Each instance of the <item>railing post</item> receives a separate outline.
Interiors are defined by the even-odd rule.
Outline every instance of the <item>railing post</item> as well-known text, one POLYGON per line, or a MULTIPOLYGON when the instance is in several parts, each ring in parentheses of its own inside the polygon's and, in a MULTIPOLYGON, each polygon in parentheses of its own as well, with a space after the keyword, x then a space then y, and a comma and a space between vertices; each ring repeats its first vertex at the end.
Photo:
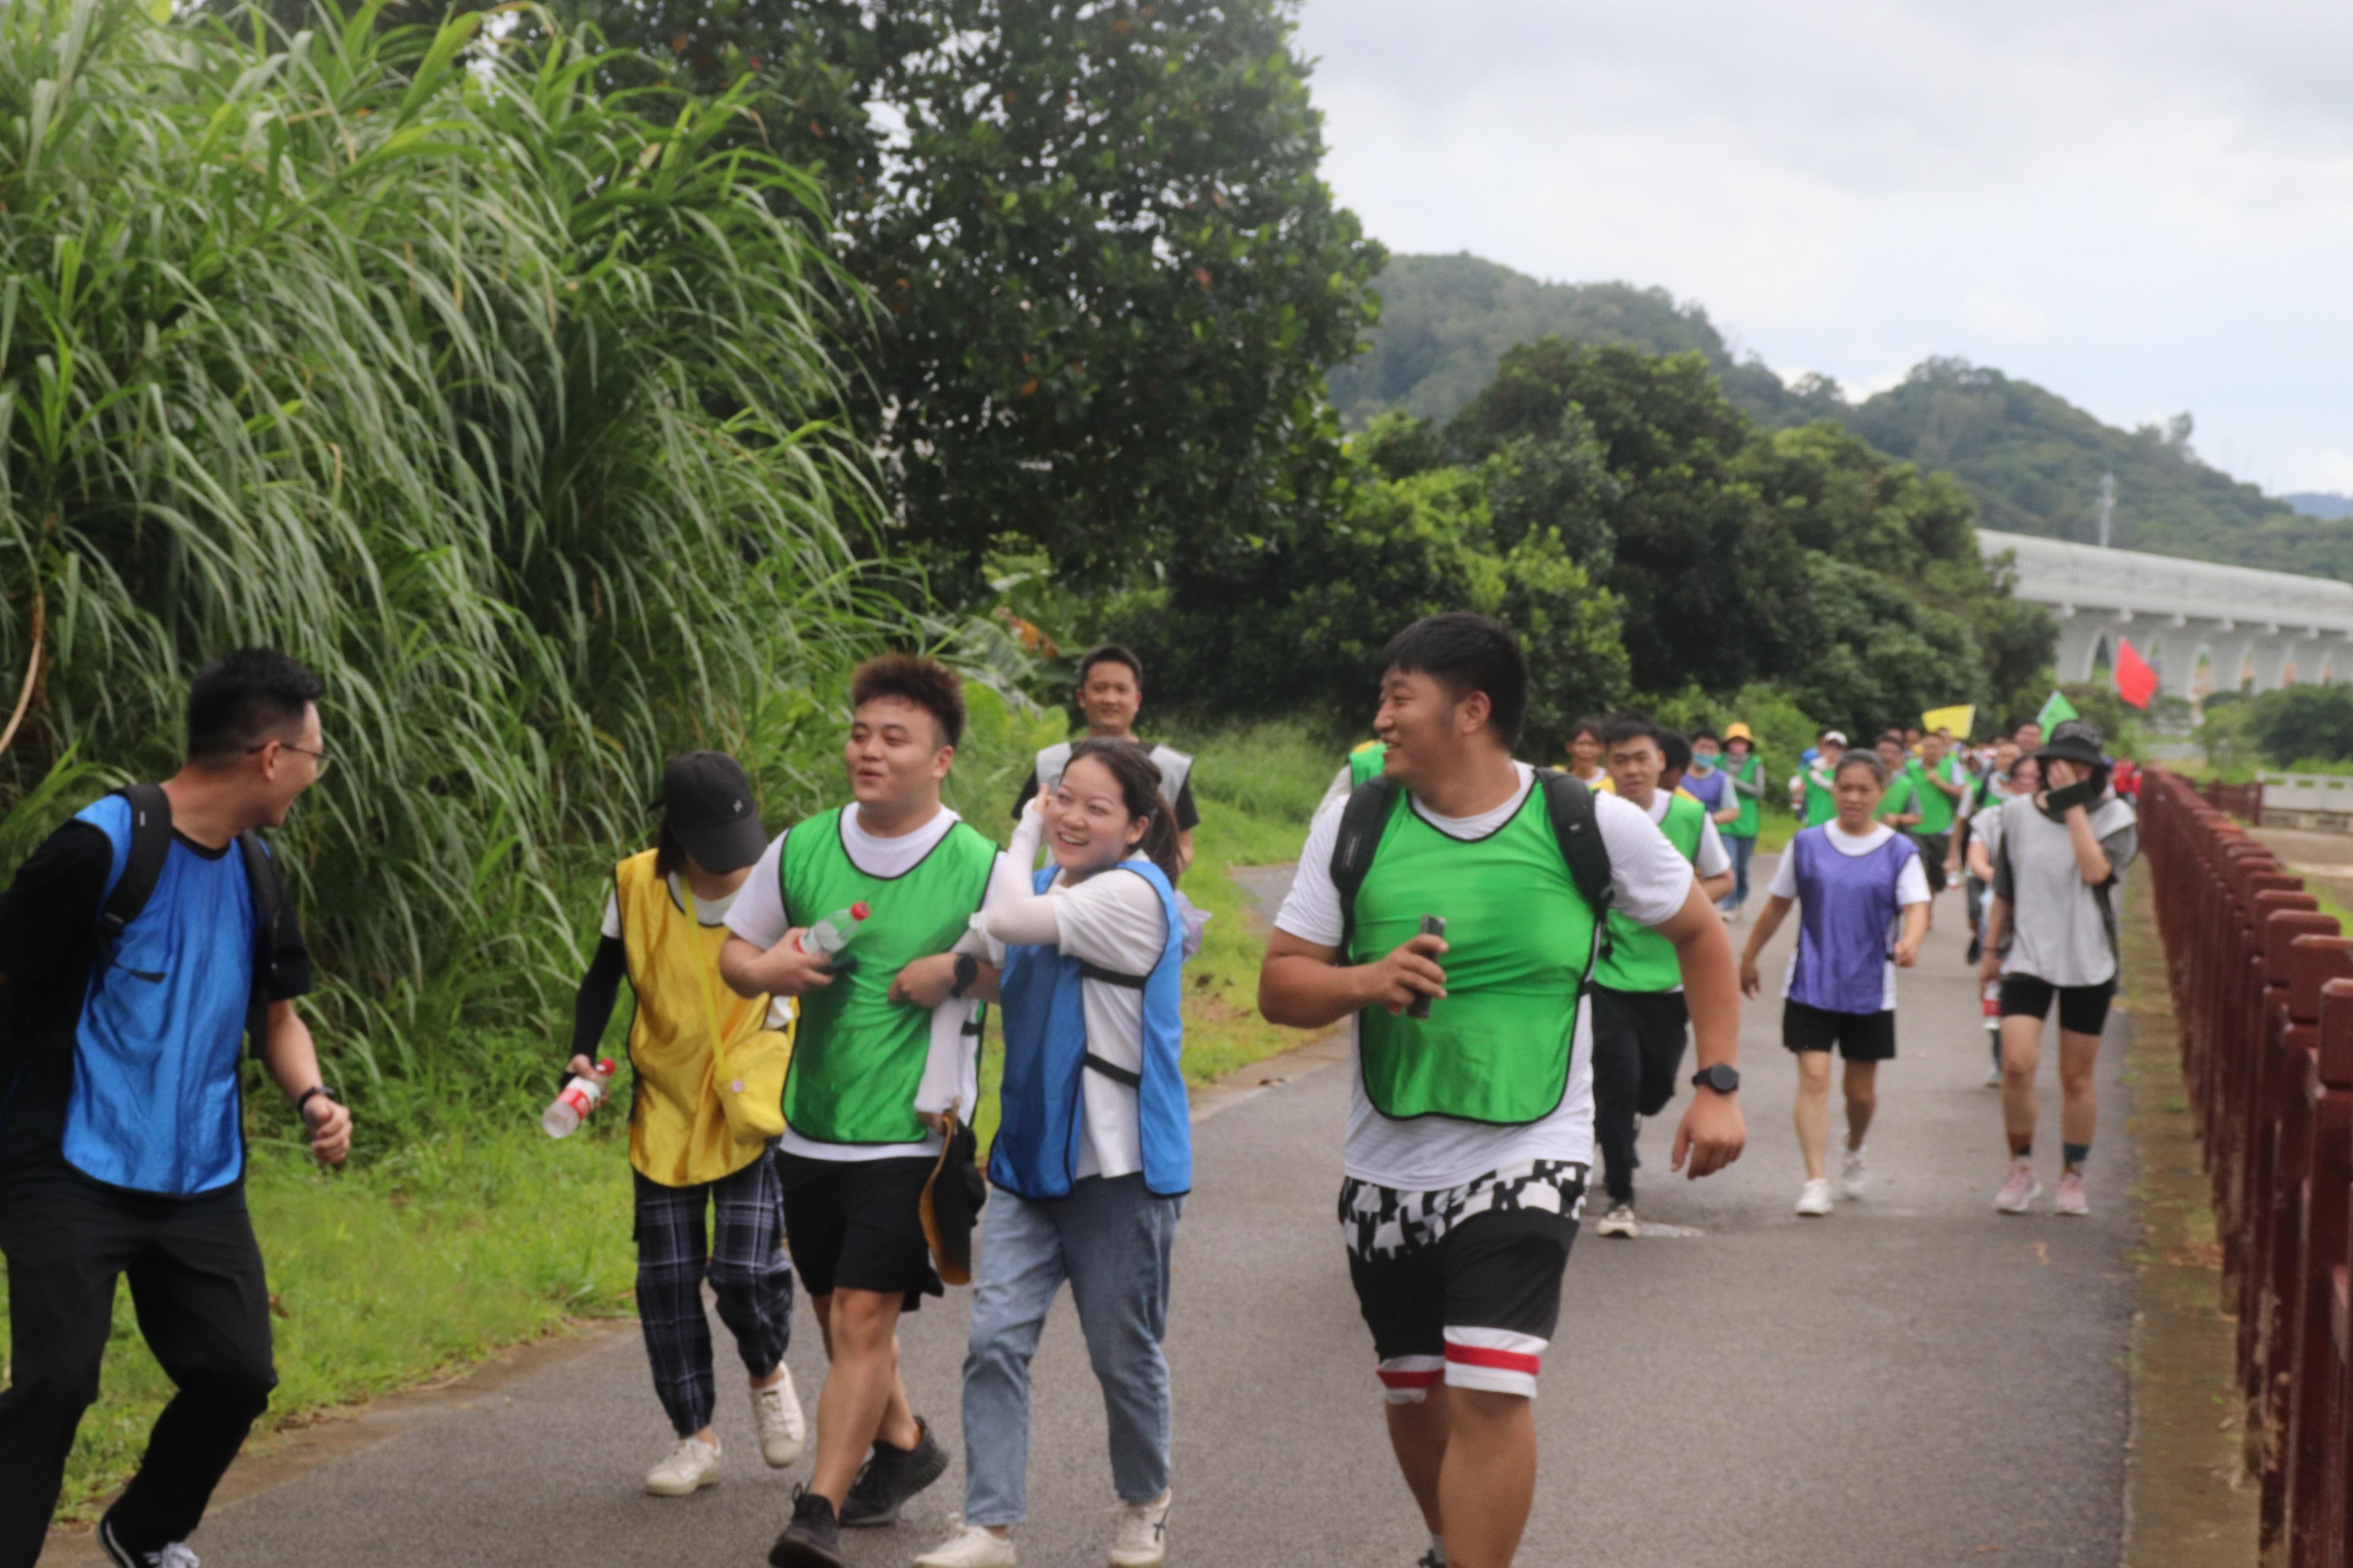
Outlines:
POLYGON ((2269 1473, 2263 1441, 2265 1401, 2264 1372, 2275 1299, 2270 1264, 2274 1243, 2284 1126, 2282 1082, 2289 1009, 2292 943, 2300 936, 2338 936, 2337 921, 2316 911, 2290 907, 2265 908, 2265 900, 2311 900, 2305 895, 2268 892, 2256 896, 2257 910, 2264 910, 2256 1011, 2251 1019, 2236 1114, 2241 1131, 2239 1199, 2233 1226, 2241 1238, 2238 1284, 2238 1343, 2248 1408, 2244 1433, 2250 1473, 2269 1473))
POLYGON ((2291 1352, 2285 1375, 2290 1394, 2284 1440, 2288 1468, 2283 1530, 2290 1568, 2327 1568, 2341 1560, 2331 1521, 2343 1516, 2345 1363, 2335 1348, 2331 1321, 2331 1285, 2353 1245, 2353 940, 2303 938, 2296 944, 2306 963, 2299 969, 2290 1010, 2316 1018, 2303 1085, 2311 1152, 2297 1201, 2300 1228, 2298 1277, 2294 1283, 2291 1352))

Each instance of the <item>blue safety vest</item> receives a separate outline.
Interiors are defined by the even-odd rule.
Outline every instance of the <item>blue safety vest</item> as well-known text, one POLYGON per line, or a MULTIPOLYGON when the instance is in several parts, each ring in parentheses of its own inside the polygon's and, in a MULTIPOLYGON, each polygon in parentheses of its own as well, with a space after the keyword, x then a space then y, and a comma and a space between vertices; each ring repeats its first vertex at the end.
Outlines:
MULTIPOLYGON (((1181 963, 1185 929, 1171 885, 1157 866, 1139 857, 1115 868, 1144 877, 1159 897, 1167 932, 1160 958, 1147 976, 1113 974, 1047 945, 1009 945, 1000 980, 1000 1012, 1006 1042, 1000 1118, 987 1169, 992 1184, 1032 1201, 1068 1196, 1075 1178, 1084 1124, 1082 1073, 1094 1070, 1136 1089, 1145 1185, 1155 1195, 1178 1195, 1189 1190, 1191 1164, 1189 1104, 1181 1069, 1181 963), (1143 993, 1141 1073, 1128 1072, 1089 1053, 1082 990, 1088 979, 1135 987, 1143 993)), ((1044 896, 1058 872, 1050 866, 1035 873, 1034 891, 1044 896)))

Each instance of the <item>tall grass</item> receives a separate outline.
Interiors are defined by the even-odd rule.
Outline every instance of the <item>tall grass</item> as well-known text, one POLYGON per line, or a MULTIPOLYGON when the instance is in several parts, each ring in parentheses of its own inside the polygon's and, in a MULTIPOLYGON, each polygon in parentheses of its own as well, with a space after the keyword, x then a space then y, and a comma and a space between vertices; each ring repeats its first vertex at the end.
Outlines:
POLYGON ((26 722, 0 763, 0 799, 50 816, 98 785, 60 765, 154 776, 173 766, 185 679, 206 654, 237 643, 277 644, 322 672, 332 773, 301 805, 279 845, 327 983, 319 1003, 343 1077, 394 1113, 461 1091, 476 1044, 557 1012, 574 971, 580 879, 646 830, 645 804, 667 752, 702 742, 767 760, 771 811, 812 791, 846 665, 904 615, 859 562, 874 554, 865 457, 835 419, 847 374, 828 351, 830 301, 856 298, 792 212, 823 215, 811 176, 723 137, 744 107, 655 90, 600 95, 595 53, 572 39, 500 40, 472 14, 427 28, 385 27, 373 5, 289 35, 256 8, 216 17, 117 0, 15 0, 0 8, 0 712, 31 659, 40 671, 26 722))

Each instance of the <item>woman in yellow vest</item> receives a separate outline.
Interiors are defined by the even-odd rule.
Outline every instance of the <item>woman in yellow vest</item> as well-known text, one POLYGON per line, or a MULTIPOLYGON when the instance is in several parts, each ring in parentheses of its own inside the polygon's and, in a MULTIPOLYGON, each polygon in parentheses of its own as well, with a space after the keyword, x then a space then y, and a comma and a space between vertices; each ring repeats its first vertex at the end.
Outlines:
POLYGON ((638 1002, 628 1044, 632 1078, 628 1130, 638 1257, 635 1291, 657 1393, 677 1435, 676 1447, 648 1474, 645 1489, 657 1495, 685 1496, 716 1481, 720 1466, 712 1348, 701 1293, 707 1279, 750 1378, 752 1412, 765 1463, 782 1468, 802 1455, 807 1425, 785 1360, 795 1290, 783 1240, 782 1193, 771 1143, 781 1131, 780 1092, 793 1021, 791 1004, 738 997, 719 981, 724 916, 767 842, 747 777, 735 760, 713 751, 674 756, 665 768, 658 846, 617 865, 597 953, 578 991, 569 1071, 593 1077, 593 1058, 626 974, 638 1002), (716 1224, 706 1242, 706 1212, 716 1210, 716 1224))

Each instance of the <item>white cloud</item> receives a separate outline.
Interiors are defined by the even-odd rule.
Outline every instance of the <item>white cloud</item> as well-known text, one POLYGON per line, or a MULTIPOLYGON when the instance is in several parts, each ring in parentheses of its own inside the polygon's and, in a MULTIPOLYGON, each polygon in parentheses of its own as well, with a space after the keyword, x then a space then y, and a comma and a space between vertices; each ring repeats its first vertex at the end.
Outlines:
POLYGON ((1301 44, 1321 58, 1314 90, 1327 116, 1328 178, 1376 236, 1400 251, 1473 251, 1543 277, 1654 282, 1697 301, 1772 363, 1820 366, 1852 387, 1881 384, 1927 352, 1961 354, 2039 381, 2119 424, 2145 418, 2148 405, 2196 411, 2202 450, 2242 454, 2249 476, 2274 489, 2316 484, 2353 419, 2353 293, 2340 286, 2353 230, 2353 6, 2294 0, 2255 8, 2179 0, 1873 4, 1606 5, 1586 0, 1305 0, 1301 44))

